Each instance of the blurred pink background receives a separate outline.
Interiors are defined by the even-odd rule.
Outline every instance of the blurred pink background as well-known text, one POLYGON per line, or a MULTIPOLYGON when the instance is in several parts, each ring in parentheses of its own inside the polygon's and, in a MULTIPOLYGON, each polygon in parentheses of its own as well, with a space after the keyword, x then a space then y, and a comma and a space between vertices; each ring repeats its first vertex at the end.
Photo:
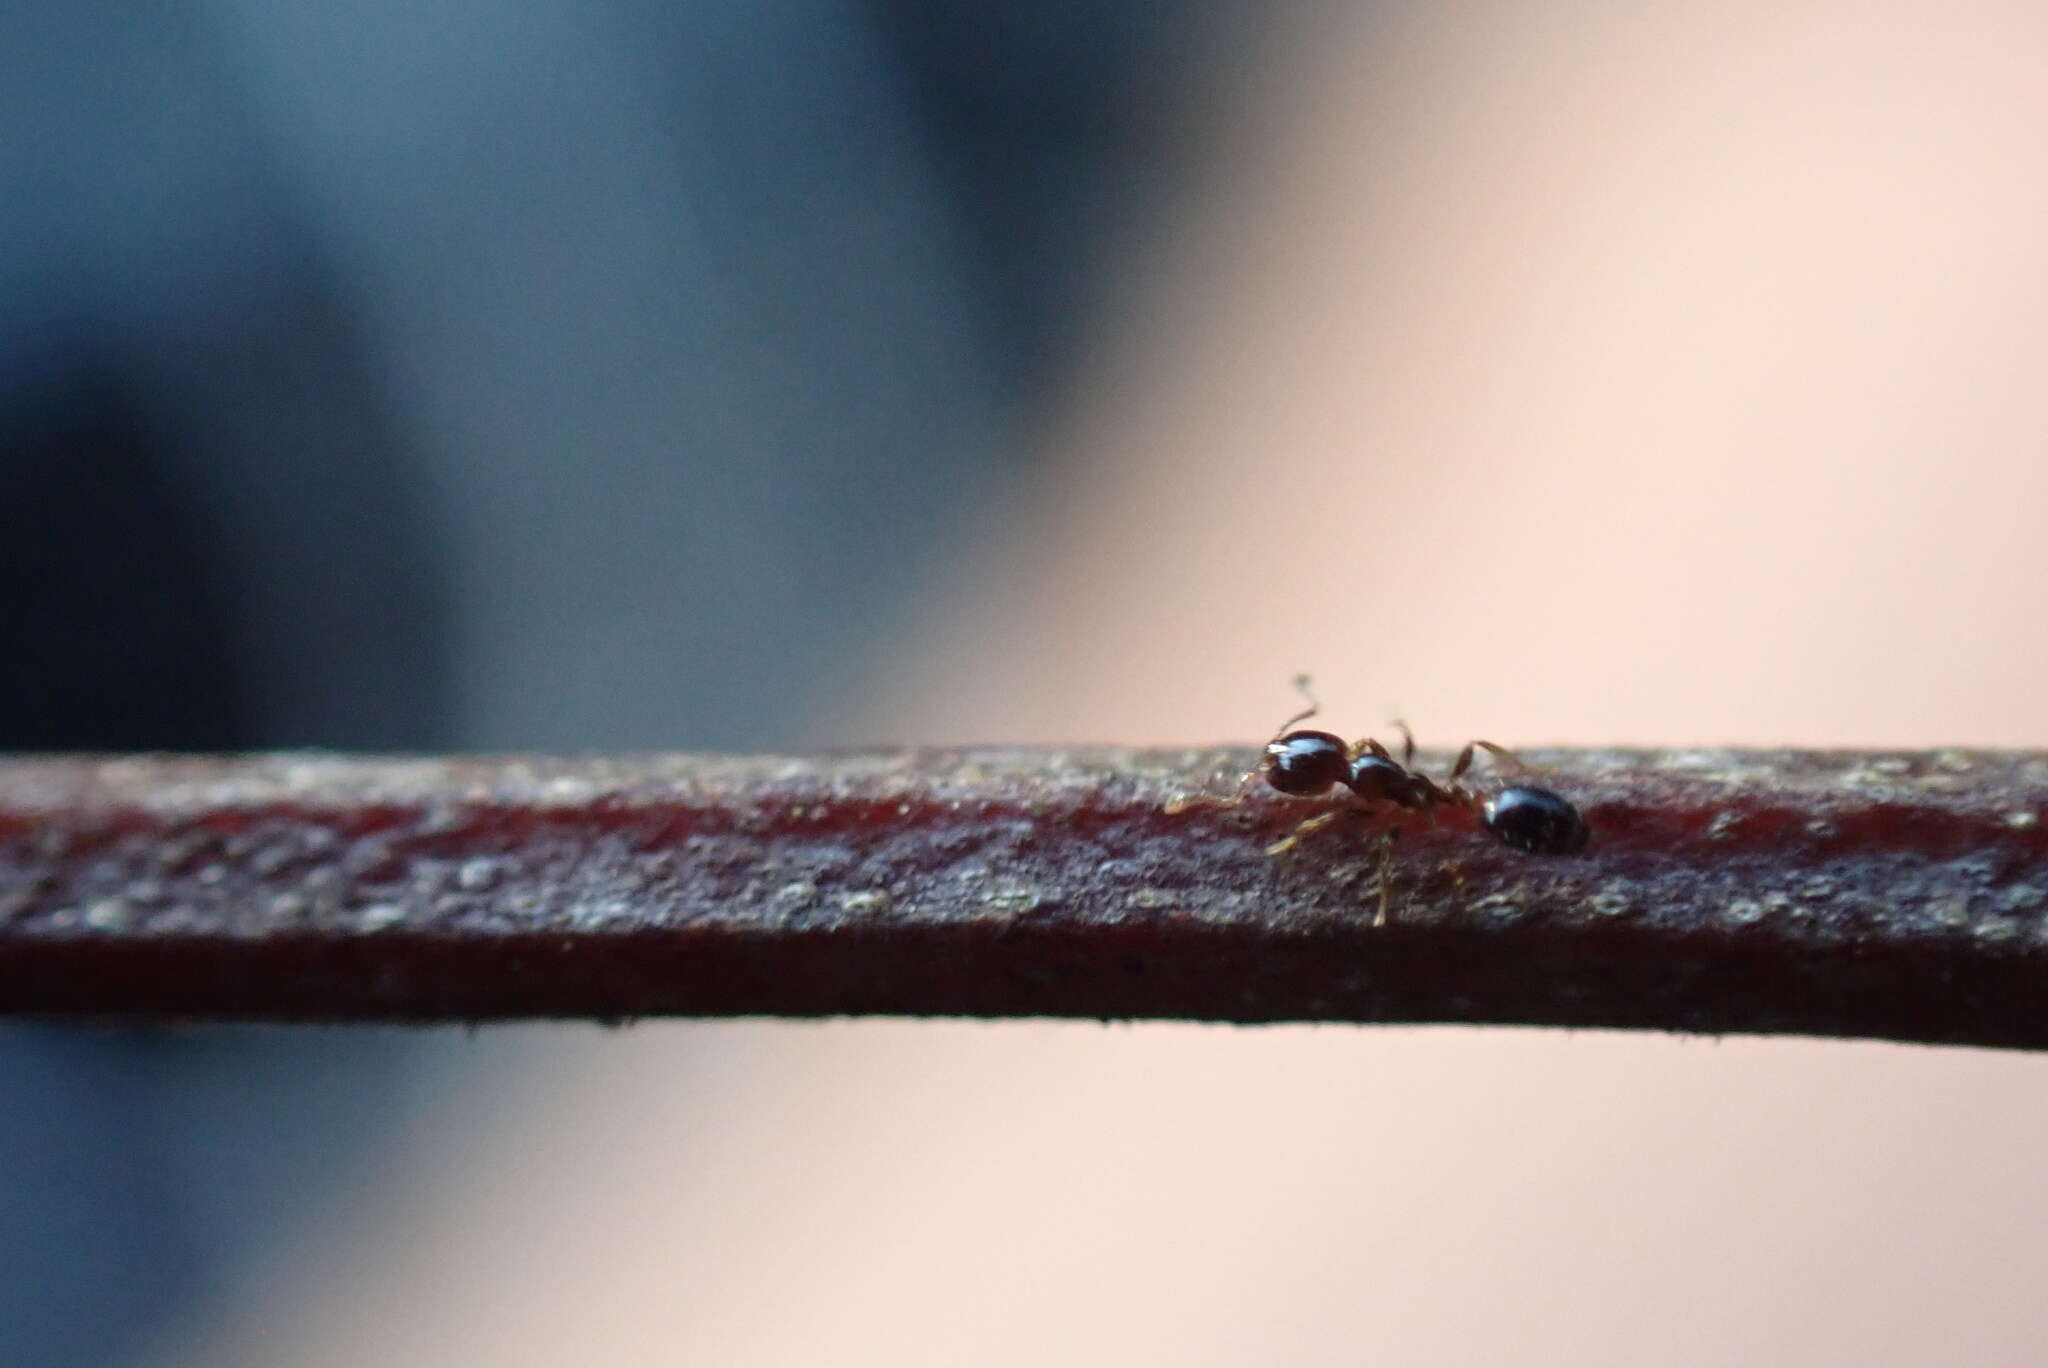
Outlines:
MULTIPOLYGON (((1362 733, 1404 714, 1429 742, 2040 746, 2048 450, 2048 12, 2029 4, 1451 4, 1323 23, 1246 80, 1239 107, 1215 119, 1211 192, 1101 314, 1092 385, 1056 437, 1071 478, 960 534, 970 564, 914 608, 899 661, 856 683, 819 740, 1256 740, 1293 707, 1289 676, 1313 671, 1336 729, 1362 733)), ((486 1032, 472 1077, 421 1103, 418 1139, 313 1241, 161 1360, 167 1364, 1613 1364, 2034 1362, 2047 1330, 2047 1063, 2034 1057, 1888 1046, 1494 1031, 919 1023, 739 1024, 486 1032)))

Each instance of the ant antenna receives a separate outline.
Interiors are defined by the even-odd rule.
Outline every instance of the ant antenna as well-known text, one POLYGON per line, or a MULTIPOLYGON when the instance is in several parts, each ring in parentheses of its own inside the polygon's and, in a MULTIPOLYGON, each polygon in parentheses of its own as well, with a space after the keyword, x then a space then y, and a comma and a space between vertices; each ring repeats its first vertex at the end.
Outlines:
POLYGON ((1312 691, 1311 678, 1308 674, 1302 673, 1295 676, 1293 682, 1294 686, 1307 702, 1308 707, 1285 722, 1277 729, 1276 735, 1284 734, 1293 729, 1296 725, 1317 715, 1320 710, 1320 704, 1312 691))

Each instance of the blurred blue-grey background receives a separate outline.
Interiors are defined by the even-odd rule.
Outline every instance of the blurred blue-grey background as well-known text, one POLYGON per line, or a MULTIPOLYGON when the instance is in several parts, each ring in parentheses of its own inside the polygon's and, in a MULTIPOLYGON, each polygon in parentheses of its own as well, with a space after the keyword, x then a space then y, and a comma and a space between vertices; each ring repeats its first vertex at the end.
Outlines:
MULTIPOLYGON (((0 9, 0 501, 4 510, 0 743, 9 749, 773 747, 821 740, 814 721, 860 684, 916 589, 941 579, 993 508, 1032 486, 1034 440, 1074 371, 1087 307, 1184 192, 1184 122, 1246 31, 1223 3, 957 6, 914 0, 294 4, 199 0, 150 5, 32 1, 0 9)), ((233 1284, 239 1271, 365 1174, 448 1068, 449 1037, 396 1032, 194 1031, 15 1026, 0 1031, 0 1364, 120 1364, 233 1284)), ((454 1040, 471 1072, 491 1048, 454 1040)))

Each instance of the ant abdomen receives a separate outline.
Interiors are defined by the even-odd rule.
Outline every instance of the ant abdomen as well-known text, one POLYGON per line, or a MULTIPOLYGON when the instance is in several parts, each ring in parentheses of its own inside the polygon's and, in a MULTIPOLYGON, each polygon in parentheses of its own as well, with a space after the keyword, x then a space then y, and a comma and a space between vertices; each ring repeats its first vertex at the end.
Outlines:
POLYGON ((1515 786, 1503 789, 1484 803, 1480 817, 1487 830, 1508 846, 1532 854, 1567 855, 1583 851, 1589 840, 1589 829, 1578 809, 1564 797, 1547 789, 1529 786, 1515 786))

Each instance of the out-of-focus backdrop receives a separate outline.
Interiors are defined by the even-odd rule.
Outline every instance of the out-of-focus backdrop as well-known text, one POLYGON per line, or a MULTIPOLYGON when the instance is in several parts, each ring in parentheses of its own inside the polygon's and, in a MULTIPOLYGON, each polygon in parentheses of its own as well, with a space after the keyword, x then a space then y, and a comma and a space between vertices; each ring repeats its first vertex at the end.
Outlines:
MULTIPOLYGON (((763 748, 886 740, 1256 741, 1293 706, 1286 679, 1312 670, 1340 730, 1408 716, 1429 741, 2041 745, 2048 494, 2048 15, 2034 5, 1513 3, 1301 7, 868 3, 187 4, 21 5, 0 14, 0 622, 0 743, 15 748, 763 748)), ((8 1028, 0 1032, 0 1364, 1661 1364, 2031 1362, 2048 1329, 2047 1067, 2033 1057, 1874 1045, 1480 1031, 921 1023, 721 1023, 435 1032, 8 1028)))

